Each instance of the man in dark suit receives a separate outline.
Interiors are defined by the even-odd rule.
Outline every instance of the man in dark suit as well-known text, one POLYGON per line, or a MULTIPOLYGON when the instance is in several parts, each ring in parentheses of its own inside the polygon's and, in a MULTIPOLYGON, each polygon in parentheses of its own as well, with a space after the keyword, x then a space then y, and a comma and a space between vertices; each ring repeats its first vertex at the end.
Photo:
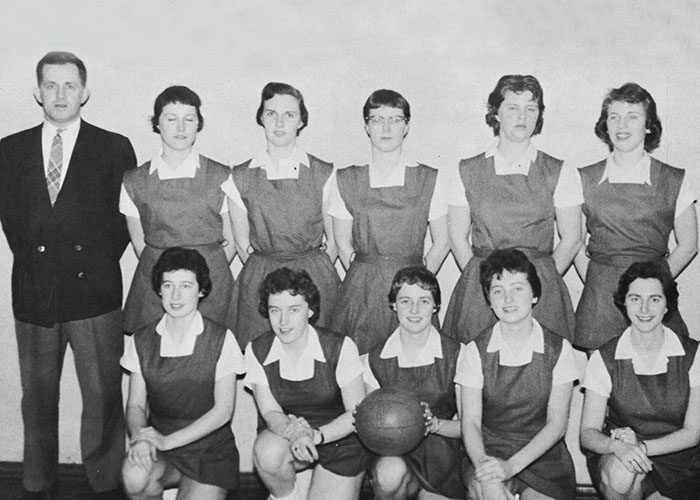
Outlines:
POLYGON ((81 440, 82 458, 88 480, 97 498, 118 498, 118 478, 124 451, 124 427, 119 360, 123 350, 121 319, 122 285, 119 261, 128 241, 125 223, 117 208, 123 171, 135 167, 136 158, 129 140, 123 136, 98 128, 80 119, 81 108, 89 98, 84 63, 74 55, 66 52, 49 52, 37 64, 38 86, 33 95, 44 111, 44 124, 9 136, 0 141, 0 221, 13 255, 12 294, 20 367, 24 437, 23 483, 26 498, 53 498, 56 490, 58 453, 58 407, 60 376, 66 345, 71 345, 82 397, 81 440))

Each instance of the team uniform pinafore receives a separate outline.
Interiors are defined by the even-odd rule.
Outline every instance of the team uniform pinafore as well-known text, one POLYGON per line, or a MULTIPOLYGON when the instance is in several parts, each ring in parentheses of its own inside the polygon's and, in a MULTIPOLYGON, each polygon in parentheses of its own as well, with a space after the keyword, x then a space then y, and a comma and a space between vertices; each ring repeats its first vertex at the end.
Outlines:
MULTIPOLYGON (((204 330, 197 336, 193 352, 190 356, 164 357, 160 356, 161 336, 155 330, 157 322, 140 329, 133 335, 142 375, 146 383, 149 409, 149 424, 164 435, 168 435, 189 425, 210 410, 215 404, 214 393, 216 365, 221 354, 227 329, 203 317, 204 330)), ((184 475, 201 483, 214 485, 226 489, 237 489, 239 478, 239 457, 231 427, 229 422, 204 437, 189 444, 170 450, 160 451, 172 465, 184 475)))
POLYGON ((483 154, 460 162, 459 171, 470 209, 471 223, 471 236, 473 255, 464 269, 454 289, 445 316, 443 332, 466 343, 474 339, 478 334, 497 320, 483 296, 479 275, 480 263, 494 250, 514 247, 524 252, 534 264, 542 285, 542 294, 533 310, 534 318, 558 335, 569 340, 574 336, 574 314, 569 292, 557 270, 552 256, 554 240, 555 207, 553 197, 562 169, 562 162, 538 150, 536 158, 530 165, 528 174, 500 175, 496 174, 494 157, 483 154))
MULTIPOLYGON (((420 400, 429 404, 433 415, 441 419, 452 419, 457 413, 454 379, 460 351, 460 343, 454 339, 441 335, 434 328, 430 335, 437 335, 442 357, 435 357, 432 364, 412 367, 400 367, 398 357, 386 357, 382 356, 386 342, 376 345, 368 354, 368 367, 380 387, 395 388, 414 391, 420 400)), ((449 438, 434 434, 428 434, 415 449, 403 456, 409 468, 419 481, 424 490, 450 498, 462 498, 464 494, 464 485, 460 476, 460 465, 466 456, 459 438, 449 438)), ((394 339, 398 334, 398 330, 389 338, 394 339)))
MULTIPOLYGON (((531 362, 520 366, 505 366, 499 363, 502 350, 490 352, 489 345, 497 325, 484 330, 466 349, 477 349, 483 375, 482 400, 482 435, 486 454, 506 461, 530 442, 546 424, 548 403, 553 385, 553 373, 560 359, 565 340, 542 326, 543 352, 533 351, 531 362)), ((561 500, 576 500, 576 483, 573 462, 563 438, 540 457, 515 476, 529 487, 547 496, 561 500)), ((570 370, 575 370, 571 347, 567 346, 571 356, 566 362, 570 370)), ((455 383, 470 386, 470 381, 463 379, 459 371, 455 383)))
MULTIPOLYGON (((650 184, 612 183, 607 180, 600 182, 606 168, 605 160, 579 170, 583 187, 584 199, 583 211, 590 236, 587 249, 590 260, 586 274, 584 290, 576 311, 576 329, 575 344, 589 349, 597 348, 609 340, 621 334, 627 326, 627 320, 614 304, 613 295, 618 285, 619 278, 632 263, 640 261, 659 261, 666 265, 669 236, 674 226, 676 204, 685 172, 651 158, 650 173, 650 184)), ((666 324, 677 333, 688 335, 687 327, 678 312, 674 312, 666 324)))
POLYGON ((124 331, 134 332, 140 327, 159 319, 163 313, 161 302, 151 285, 151 273, 155 263, 165 249, 175 246, 197 249, 207 261, 212 282, 212 293, 201 302, 199 308, 203 315, 232 329, 235 316, 232 303, 233 279, 223 248, 222 223, 221 211, 225 196, 219 187, 229 176, 228 167, 200 155, 199 164, 194 178, 160 179, 157 170, 149 174, 150 162, 126 173, 123 182, 124 188, 138 210, 144 233, 146 246, 141 253, 124 309, 124 331))
MULTIPOLYGON (((691 384, 689 373, 697 355, 698 342, 686 336, 678 335, 666 327, 665 334, 675 337, 682 346, 678 355, 669 356, 665 372, 652 375, 640 375, 635 373, 633 358, 620 359, 616 354, 619 345, 628 334, 629 330, 606 343, 596 353, 601 357, 595 362, 592 356, 586 375, 585 388, 597 392, 597 388, 588 387, 589 370, 606 370, 612 386, 609 393, 607 414, 603 431, 608 434, 613 429, 620 427, 630 427, 635 433, 638 440, 650 440, 664 436, 683 428, 689 397, 691 384), (598 364, 602 357, 602 365, 598 364)), ((668 454, 648 457, 654 466, 643 481, 643 491, 649 495, 655 490, 667 497, 677 500, 697 499, 700 491, 700 447, 695 447, 668 454)), ((595 484, 601 482, 598 467, 600 455, 586 451, 589 472, 595 484)))
POLYGON ((328 324, 340 283, 338 275, 329 257, 322 248, 324 230, 323 189, 333 170, 333 166, 310 155, 303 155, 307 158, 298 167, 298 178, 289 178, 269 180, 265 168, 251 168, 251 160, 232 169, 232 179, 248 213, 252 251, 238 276, 233 292, 237 314, 235 331, 240 344, 245 345, 259 335, 269 330, 269 322, 258 313, 259 296, 258 289, 267 274, 280 267, 306 270, 319 291, 320 299, 320 314, 315 324, 322 327, 328 324))
POLYGON ((353 245, 356 253, 340 289, 331 321, 331 329, 352 337, 362 355, 376 344, 384 341, 398 325, 395 313, 390 309, 387 296, 395 273, 404 267, 423 264, 424 242, 430 214, 430 207, 437 179, 437 170, 422 164, 412 167, 405 167, 403 186, 372 188, 370 182, 369 165, 347 167, 337 171, 337 180, 341 198, 353 218, 352 231, 353 245))
MULTIPOLYGON (((254 357, 257 363, 262 366, 270 391, 285 413, 305 418, 312 428, 325 425, 346 412, 337 378, 336 372, 345 340, 343 336, 325 329, 314 327, 325 361, 314 360, 313 376, 305 380, 289 380, 282 377, 279 360, 265 364, 275 339, 274 333, 269 331, 253 340, 246 349, 246 358, 254 357)), ((354 477, 365 470, 368 456, 367 452, 354 432, 336 441, 315 446, 319 455, 318 462, 323 468, 341 476, 354 477)), ((260 427, 264 428, 264 421, 260 417, 260 427)), ((247 366, 253 365, 247 360, 247 366)), ((358 374, 362 372, 360 364, 358 374)))

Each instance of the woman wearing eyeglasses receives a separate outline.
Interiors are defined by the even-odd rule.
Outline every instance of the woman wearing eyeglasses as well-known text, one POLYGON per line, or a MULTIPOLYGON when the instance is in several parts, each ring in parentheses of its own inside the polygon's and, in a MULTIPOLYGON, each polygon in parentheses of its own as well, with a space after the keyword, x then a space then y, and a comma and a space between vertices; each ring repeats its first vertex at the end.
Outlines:
POLYGON ((581 205, 583 200, 579 178, 573 169, 564 168, 561 161, 537 149, 530 139, 542 130, 544 106, 542 88, 535 77, 528 75, 504 75, 489 96, 486 122, 493 130, 498 141, 484 153, 460 162, 458 180, 449 204, 448 222, 453 254, 463 272, 454 290, 446 313, 443 329, 445 333, 466 343, 472 340, 483 330, 497 321, 485 300, 480 297, 479 265, 495 249, 517 248, 526 254, 533 263, 542 282, 543 293, 533 314, 540 323, 563 338, 572 339, 574 331, 574 314, 568 290, 561 277, 567 270, 581 245, 581 205), (554 247, 555 223, 560 239, 554 247))
POLYGON ((353 337, 361 353, 366 353, 374 345, 385 340, 398 326, 397 318, 390 308, 385 292, 390 286, 396 272, 405 266, 422 264, 436 274, 449 250, 445 198, 441 192, 437 169, 408 160, 403 153, 403 142, 409 131, 411 115, 409 104, 403 96, 392 90, 381 89, 371 93, 363 108, 365 130, 370 140, 371 152, 368 163, 337 170, 337 181, 331 196, 330 213, 333 217, 334 233, 340 259, 348 273, 340 289, 330 328, 353 337), (426 230, 429 226, 432 243, 427 253, 423 253, 426 230))
POLYGON ((332 232, 332 220, 326 213, 329 200, 329 182, 333 174, 333 165, 306 153, 297 146, 297 138, 308 122, 308 112, 301 92, 288 84, 271 82, 264 86, 256 119, 265 132, 267 148, 248 161, 233 168, 231 178, 222 187, 229 197, 229 212, 238 254, 244 264, 234 288, 234 299, 237 306, 237 320, 235 331, 240 345, 245 345, 269 329, 269 324, 258 312, 258 290, 266 275, 277 268, 286 267, 306 270, 320 291, 321 301, 317 326, 327 326, 340 282, 333 264, 337 254, 332 232))

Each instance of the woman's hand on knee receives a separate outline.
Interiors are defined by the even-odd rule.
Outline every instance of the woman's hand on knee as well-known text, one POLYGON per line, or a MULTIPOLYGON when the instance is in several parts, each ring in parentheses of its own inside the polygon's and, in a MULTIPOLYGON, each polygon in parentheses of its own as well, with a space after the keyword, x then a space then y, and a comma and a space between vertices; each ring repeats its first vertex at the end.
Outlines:
POLYGON ((620 440, 615 440, 611 447, 613 452, 616 457, 628 471, 637 474, 646 474, 652 470, 652 462, 646 455, 645 451, 641 445, 637 444, 630 444, 620 440))
POLYGON ((145 470, 149 470, 153 467, 153 462, 157 461, 157 451, 154 445, 150 441, 142 440, 131 443, 127 452, 127 460, 130 465, 139 467, 145 470))
POLYGON ((316 447, 313 442, 313 434, 309 435, 305 433, 301 433, 294 440, 290 442, 290 450, 295 459, 304 462, 315 462, 318 458, 318 453, 316 447))
POLYGON ((477 488, 478 494, 477 496, 479 500, 518 500, 519 496, 510 492, 503 482, 498 481, 494 482, 482 482, 480 481, 477 488))
POLYGON ((478 481, 482 482, 505 481, 511 478, 513 474, 512 468, 508 462, 494 457, 487 456, 475 467, 475 476, 478 481))

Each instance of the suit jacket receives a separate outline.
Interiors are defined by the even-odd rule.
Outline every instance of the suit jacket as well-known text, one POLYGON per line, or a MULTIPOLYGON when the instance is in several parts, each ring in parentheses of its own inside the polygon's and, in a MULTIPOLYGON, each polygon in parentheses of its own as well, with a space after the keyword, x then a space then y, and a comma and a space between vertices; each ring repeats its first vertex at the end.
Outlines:
POLYGON ((13 311, 16 319, 27 323, 48 327, 57 323, 94 317, 120 308, 122 303, 122 282, 119 261, 129 240, 124 218, 119 212, 119 195, 123 172, 136 166, 136 158, 130 142, 126 137, 98 128, 83 121, 81 125, 62 188, 53 207, 50 203, 45 175, 41 139, 42 125, 8 136, 0 141, 0 221, 14 257, 12 280, 13 311))

